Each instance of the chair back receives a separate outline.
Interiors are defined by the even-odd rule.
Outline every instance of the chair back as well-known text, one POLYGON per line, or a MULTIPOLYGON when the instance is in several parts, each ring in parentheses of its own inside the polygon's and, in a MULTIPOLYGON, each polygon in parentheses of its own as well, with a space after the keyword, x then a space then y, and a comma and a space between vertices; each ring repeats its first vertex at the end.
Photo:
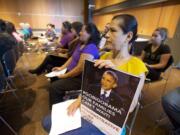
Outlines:
POLYGON ((14 49, 10 49, 12 50, 7 50, 9 51, 5 52, 2 58, 2 62, 4 63, 2 63, 6 76, 12 75, 13 72, 15 68, 16 64, 16 57, 14 51, 14 49))
POLYGON ((135 56, 140 56, 145 47, 148 45, 148 41, 138 41, 140 42, 135 41, 133 45, 131 46, 130 50, 130 54, 134 55, 135 56))
POLYGON ((4 88, 5 88, 6 82, 6 81, 5 78, 6 80, 5 76, 2 64, 0 61, 0 91, 1 93, 4 88))
POLYGON ((20 56, 19 47, 18 45, 15 45, 13 51, 14 49, 15 58, 17 62, 20 56))

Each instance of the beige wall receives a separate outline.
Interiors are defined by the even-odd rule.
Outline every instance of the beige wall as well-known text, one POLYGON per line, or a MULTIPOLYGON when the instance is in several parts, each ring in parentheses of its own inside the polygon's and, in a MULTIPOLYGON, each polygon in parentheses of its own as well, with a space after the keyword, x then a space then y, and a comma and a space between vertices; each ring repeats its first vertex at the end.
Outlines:
POLYGON ((83 21, 83 0, 0 0, 0 18, 13 22, 18 27, 20 22, 28 22, 33 27, 31 28, 37 29, 46 28, 46 24, 49 23, 54 23, 58 29, 61 25, 61 21, 62 22, 66 20, 73 21, 83 21))
MULTIPOLYGON (((138 33, 144 35, 150 36, 155 28, 160 27, 160 26, 167 27, 169 31, 169 37, 173 38, 176 29, 180 14, 180 4, 160 4, 162 5, 149 6, 138 8, 131 9, 117 12, 113 13, 106 14, 94 16, 94 21, 97 25, 100 30, 102 30, 107 22, 110 22, 112 17, 117 14, 126 13, 134 15, 137 18, 139 26, 138 33)), ((96 1, 95 3, 99 4, 99 0, 94 0, 96 1)), ((98 4, 98 7, 103 7, 102 5, 100 6, 98 4)), ((107 6, 106 4, 105 6, 107 6)))
POLYGON ((103 7, 115 4, 120 3, 124 1, 127 1, 125 0, 95 0, 96 5, 95 8, 98 9, 103 8, 103 7))

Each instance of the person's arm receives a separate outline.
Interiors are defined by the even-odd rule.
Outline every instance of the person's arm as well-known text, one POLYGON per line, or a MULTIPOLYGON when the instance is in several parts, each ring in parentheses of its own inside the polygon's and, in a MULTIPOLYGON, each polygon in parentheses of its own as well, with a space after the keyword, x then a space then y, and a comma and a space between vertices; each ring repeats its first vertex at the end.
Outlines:
POLYGON ((62 48, 58 48, 54 51, 57 53, 67 53, 68 51, 68 49, 62 48))
POLYGON ((94 56, 93 58, 93 55, 89 54, 82 53, 84 54, 81 54, 79 61, 76 67, 74 68, 70 71, 65 74, 58 76, 59 78, 63 78, 74 77, 78 75, 83 71, 85 60, 93 60, 94 56))
POLYGON ((137 104, 142 90, 144 85, 145 77, 146 79, 145 73, 143 73, 139 76, 141 79, 137 88, 137 90, 134 96, 134 99, 130 107, 130 113, 133 112, 133 111, 137 104))
POLYGON ((144 60, 145 56, 145 52, 144 49, 139 57, 142 61, 144 60))
POLYGON ((77 110, 79 107, 80 109, 81 101, 81 96, 79 96, 73 103, 68 106, 67 111, 67 112, 69 116, 73 116, 77 110))
POLYGON ((66 68, 67 68, 67 66, 71 63, 72 59, 72 57, 71 57, 64 63, 65 64, 60 67, 54 67, 52 70, 52 71, 57 70, 62 70, 66 68))
POLYGON ((165 54, 161 55, 160 62, 157 64, 153 64, 151 65, 147 64, 147 66, 151 67, 149 68, 160 69, 166 67, 167 64, 171 56, 170 52, 169 54, 165 54))

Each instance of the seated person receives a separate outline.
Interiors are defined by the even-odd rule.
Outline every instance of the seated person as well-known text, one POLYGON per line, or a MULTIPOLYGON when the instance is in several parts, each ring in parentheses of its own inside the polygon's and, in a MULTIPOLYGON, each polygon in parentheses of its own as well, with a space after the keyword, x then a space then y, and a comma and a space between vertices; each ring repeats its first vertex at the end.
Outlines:
POLYGON ((171 135, 180 135, 180 87, 179 87, 174 90, 170 92, 164 96, 162 98, 162 105, 164 110, 174 127, 174 129, 171 135))
MULTIPOLYGON (((143 83, 145 79, 145 72, 147 72, 147 69, 144 63, 139 59, 135 57, 130 55, 128 50, 129 44, 135 40, 136 39, 137 31, 137 22, 135 17, 131 15, 126 14, 122 14, 120 15, 114 16, 111 22, 110 30, 108 33, 109 39, 112 43, 112 52, 108 53, 103 56, 103 59, 95 61, 95 66, 101 68, 105 67, 106 68, 111 68, 115 69, 135 75, 140 76, 144 79, 142 79, 143 83)), ((102 132, 93 125, 84 119, 82 117, 82 127, 68 132, 63 134, 64 135, 94 135, 104 135, 102 132)), ((81 104, 81 96, 79 96, 79 98, 75 101, 67 108, 68 110, 68 115, 73 115, 80 106, 81 104)), ((48 116, 43 120, 43 126, 45 130, 49 132, 51 125, 51 118, 52 117, 48 116)), ((133 105, 130 109, 131 113, 137 104, 140 93, 143 86, 139 86, 141 87, 138 92, 137 92, 133 101, 133 105)))
POLYGON ((169 60, 171 56, 171 54, 169 46, 164 44, 165 39, 166 41, 167 35, 167 29, 165 28, 157 28, 153 33, 151 38, 150 45, 149 43, 145 49, 144 49, 142 53, 141 58, 145 63, 149 71, 147 78, 151 79, 153 81, 158 80, 160 77, 161 72, 165 72, 163 71, 165 70, 169 60))
POLYGON ((15 27, 13 23, 10 22, 6 22, 6 29, 7 33, 11 35, 15 38, 18 43, 24 43, 23 37, 22 39, 21 37, 17 32, 15 27))
MULTIPOLYGON (((52 54, 46 56, 46 57, 43 61, 37 68, 33 70, 29 70, 30 73, 39 75, 40 74, 47 70, 49 73, 53 67, 62 66, 72 54, 74 49, 76 45, 78 40, 79 40, 79 34, 82 28, 83 24, 80 22, 74 22, 73 21, 71 30, 73 34, 74 35, 75 35, 73 40, 72 41, 68 40, 68 44, 71 44, 67 46, 69 46, 69 48, 66 52, 64 51, 66 53, 67 53, 66 57, 62 57, 58 55, 52 55, 54 54, 50 55, 52 54)), ((58 50, 57 53, 61 52, 63 51, 58 50)), ((63 38, 60 40, 64 40, 63 38)), ((62 44, 64 43, 63 41, 62 44)), ((56 50, 55 51, 56 53, 56 50)))
POLYGON ((66 68, 67 68, 67 72, 65 74, 61 75, 58 76, 58 80, 52 82, 52 83, 49 88, 49 93, 50 105, 64 101, 63 100, 63 98, 65 94, 65 91, 75 90, 79 90, 81 87, 82 77, 82 73, 84 65, 85 60, 90 60, 97 59, 99 58, 99 54, 97 46, 99 42, 100 38, 100 35, 98 30, 94 24, 93 23, 89 23, 89 24, 83 26, 83 27, 80 33, 80 41, 76 47, 71 57, 67 60, 65 64, 60 67, 56 67, 52 69, 55 70, 62 70, 66 68))
POLYGON ((71 32, 71 30, 72 26, 70 22, 66 21, 62 23, 61 32, 60 41, 57 46, 57 48, 63 48, 68 49, 69 45, 68 43, 73 40, 75 35, 71 32))
POLYGON ((51 24, 47 24, 47 29, 45 33, 45 37, 49 40, 47 41, 53 41, 56 37, 55 25, 51 24))
POLYGON ((0 19, 0 60, 2 60, 2 58, 5 52, 6 52, 11 49, 15 46, 17 45, 17 43, 14 37, 11 35, 7 33, 7 31, 6 27, 7 29, 5 21, 0 19))
POLYGON ((48 49, 48 46, 54 45, 54 41, 56 37, 55 25, 50 23, 48 25, 47 23, 47 28, 45 34, 43 35, 42 33, 42 37, 40 37, 39 36, 38 41, 36 45, 36 49, 38 50, 40 49, 44 50, 48 49))
POLYGON ((101 34, 101 40, 98 46, 100 50, 100 51, 104 51, 109 50, 107 51, 111 50, 111 45, 107 44, 107 40, 108 36, 106 36, 109 30, 110 24, 111 23, 107 23, 105 26, 104 30, 101 34), (110 46, 107 46, 108 45, 110 46))
POLYGON ((31 38, 33 34, 32 29, 29 23, 25 23, 25 25, 24 23, 25 27, 27 30, 29 34, 28 37, 31 38))
POLYGON ((30 37, 30 33, 31 34, 29 30, 29 28, 25 23, 21 23, 19 24, 20 26, 20 33, 21 37, 23 37, 26 42, 30 37))

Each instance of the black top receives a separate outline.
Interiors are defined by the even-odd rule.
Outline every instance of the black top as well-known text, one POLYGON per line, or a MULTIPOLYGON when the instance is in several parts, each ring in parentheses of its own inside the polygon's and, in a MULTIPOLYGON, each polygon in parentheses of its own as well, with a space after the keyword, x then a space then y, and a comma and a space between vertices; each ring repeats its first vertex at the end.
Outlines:
POLYGON ((9 50, 14 46, 16 45, 16 40, 10 35, 6 33, 0 33, 0 59, 1 59, 4 53, 9 50))
POLYGON ((158 49, 155 51, 153 53, 151 49, 152 45, 153 44, 148 44, 150 45, 146 45, 148 46, 144 49, 145 53, 145 57, 143 61, 146 63, 151 65, 152 64, 158 64, 160 62, 161 56, 161 55, 165 54, 169 54, 170 53, 170 49, 168 45, 163 45, 165 44, 160 45, 158 49))

